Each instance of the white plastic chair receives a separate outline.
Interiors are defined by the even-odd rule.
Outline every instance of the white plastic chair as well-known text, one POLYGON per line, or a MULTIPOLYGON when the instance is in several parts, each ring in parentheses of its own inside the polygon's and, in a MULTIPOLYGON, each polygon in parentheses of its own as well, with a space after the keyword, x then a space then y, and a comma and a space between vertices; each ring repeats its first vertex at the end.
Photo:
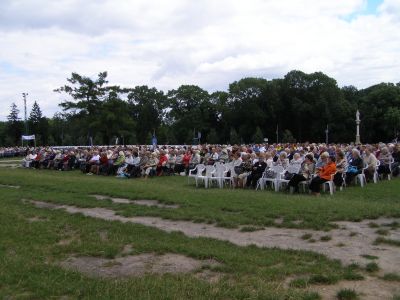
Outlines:
POLYGON ((277 191, 279 190, 278 184, 278 180, 282 178, 282 175, 284 171, 284 168, 281 166, 273 166, 269 169, 274 171, 274 177, 270 178, 266 177, 267 171, 268 170, 265 170, 262 177, 258 180, 256 190, 259 188, 262 190, 265 188, 266 182, 272 182, 270 183, 274 186, 274 190, 277 191))
POLYGON ((361 173, 356 175, 355 180, 356 185, 357 184, 359 180, 360 183, 360 186, 363 188, 366 183, 366 177, 364 173, 365 170, 369 168, 368 167, 365 163, 361 173))
POLYGON ((222 163, 218 163, 214 164, 214 166, 215 168, 213 174, 212 172, 212 177, 210 177, 208 178, 209 184, 210 187, 214 181, 219 186, 219 188, 223 188, 224 184, 225 181, 231 179, 231 177, 228 177, 227 174, 229 170, 229 168, 223 164, 222 163))
POLYGON ((390 163, 389 162, 389 167, 390 173, 386 176, 388 176, 388 180, 391 180, 392 172, 393 171, 392 166, 394 162, 394 158, 392 156, 390 163))
POLYGON ((205 165, 203 164, 197 164, 194 169, 189 170, 188 179, 188 183, 189 185, 189 180, 190 178, 194 178, 196 181, 196 177, 200 174, 200 176, 203 172, 205 168, 205 165))
POLYGON ((204 182, 205 189, 206 188, 208 188, 209 178, 212 178, 213 174, 215 171, 215 167, 211 165, 207 165, 206 167, 205 165, 205 175, 202 175, 202 173, 195 177, 196 183, 196 187, 198 187, 198 182, 200 181, 204 182))
POLYGON ((380 161, 378 160, 375 167, 373 177, 373 182, 376 183, 378 182, 379 178, 379 176, 378 169, 380 165, 380 161))
POLYGON ((323 189, 325 193, 325 189, 327 185, 328 186, 330 193, 331 197, 332 196, 335 190, 335 185, 333 181, 334 177, 336 173, 336 171, 334 175, 333 173, 331 176, 331 179, 330 180, 323 183, 323 189))
POLYGON ((284 174, 287 172, 291 174, 298 174, 300 170, 301 166, 300 164, 290 164, 287 168, 287 169, 282 172, 282 174, 281 178, 278 178, 277 181, 277 185, 278 185, 277 189, 279 190, 282 184, 288 184, 290 180, 283 178, 284 174))

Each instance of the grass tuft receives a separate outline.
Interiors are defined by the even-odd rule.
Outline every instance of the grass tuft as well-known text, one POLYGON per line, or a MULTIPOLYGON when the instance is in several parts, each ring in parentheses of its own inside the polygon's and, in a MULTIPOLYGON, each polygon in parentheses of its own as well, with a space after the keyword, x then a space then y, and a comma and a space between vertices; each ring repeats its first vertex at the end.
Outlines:
POLYGON ((371 255, 363 254, 365 255, 359 255, 362 257, 366 259, 371 260, 379 259, 379 257, 371 255))
POLYGON ((383 235, 385 236, 389 234, 389 230, 385 229, 377 229, 379 230, 375 231, 376 234, 383 235))
POLYGON ((320 295, 316 292, 310 292, 312 293, 307 293, 307 294, 303 296, 302 300, 318 300, 322 299, 320 295))
POLYGON ((379 228, 380 227, 379 224, 378 224, 374 222, 369 222, 368 225, 370 228, 379 228))
POLYGON ((373 262, 369 263, 368 263, 365 268, 366 271, 372 273, 377 272, 379 269, 379 267, 377 263, 373 262))
POLYGON ((374 241, 373 245, 374 243, 374 245, 385 244, 393 246, 400 247, 400 241, 398 240, 388 239, 380 237, 379 237, 374 241))
POLYGON ((306 278, 298 278, 293 280, 289 283, 290 288, 291 287, 298 288, 306 288, 308 286, 309 280, 306 278))
POLYGON ((325 236, 323 236, 319 239, 322 241, 327 242, 325 241, 329 241, 333 238, 331 236, 327 235, 325 236))
POLYGON ((383 280, 390 281, 400 281, 400 274, 394 273, 386 273, 382 278, 383 280))
POLYGON ((310 239, 312 236, 312 234, 308 233, 304 234, 301 236, 301 239, 306 240, 310 239))
POLYGON ((242 232, 251 232, 263 230, 265 229, 263 227, 249 226, 244 226, 239 230, 242 232))
POLYGON ((335 276, 327 276, 319 274, 317 275, 312 275, 309 279, 309 283, 312 284, 324 284, 328 285, 337 283, 338 282, 338 278, 335 276))
POLYGON ((350 289, 343 289, 339 291, 336 296, 338 300, 354 300, 359 299, 358 295, 357 294, 354 290, 350 289))

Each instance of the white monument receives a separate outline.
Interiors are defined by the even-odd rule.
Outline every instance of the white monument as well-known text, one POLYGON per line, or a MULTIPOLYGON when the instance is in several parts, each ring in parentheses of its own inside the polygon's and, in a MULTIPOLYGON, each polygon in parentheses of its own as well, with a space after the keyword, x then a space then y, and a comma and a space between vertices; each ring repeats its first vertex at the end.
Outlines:
POLYGON ((357 128, 356 139, 355 143, 358 144, 362 143, 360 141, 359 124, 360 126, 360 114, 358 110, 357 109, 356 116, 356 120, 357 128))

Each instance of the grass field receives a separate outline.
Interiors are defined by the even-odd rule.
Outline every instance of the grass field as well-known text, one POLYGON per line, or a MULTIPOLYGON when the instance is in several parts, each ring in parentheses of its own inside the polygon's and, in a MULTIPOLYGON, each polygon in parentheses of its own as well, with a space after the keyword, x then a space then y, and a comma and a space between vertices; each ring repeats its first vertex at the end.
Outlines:
POLYGON ((262 248, 254 246, 240 247, 227 242, 204 238, 190 238, 179 232, 169 233, 141 225, 94 219, 80 215, 71 215, 63 211, 41 209, 20 200, 27 199, 85 207, 106 207, 124 216, 153 216, 176 220, 186 220, 231 228, 247 225, 248 231, 252 228, 272 226, 326 230, 333 228, 332 221, 372 219, 382 216, 400 217, 399 180, 394 180, 371 184, 365 188, 351 187, 333 196, 326 195, 316 198, 305 195, 292 195, 263 191, 195 188, 193 184, 188 185, 186 177, 164 177, 145 180, 126 180, 109 177, 86 176, 78 172, 67 172, 0 168, 0 227, 0 298, 33 299, 53 298, 74 299, 78 298, 89 299, 320 299, 319 295, 308 289, 304 289, 304 284, 333 283, 343 279, 360 281, 362 270, 356 266, 344 266, 339 262, 311 252, 262 248), (130 255, 146 253, 175 253, 201 260, 211 259, 219 263, 215 266, 204 266, 194 273, 178 274, 148 274, 138 277, 108 279, 88 276, 78 272, 61 268, 60 262, 71 256, 87 256, 107 258, 118 258, 127 244, 133 247, 130 255), (166 204, 177 204, 180 208, 172 209, 113 203, 109 200, 97 201, 92 194, 106 195, 133 199, 153 199, 166 204), (212 283, 195 275, 204 270, 220 274, 220 279, 212 283), (21 188, 10 188, 6 185, 17 186, 21 188))

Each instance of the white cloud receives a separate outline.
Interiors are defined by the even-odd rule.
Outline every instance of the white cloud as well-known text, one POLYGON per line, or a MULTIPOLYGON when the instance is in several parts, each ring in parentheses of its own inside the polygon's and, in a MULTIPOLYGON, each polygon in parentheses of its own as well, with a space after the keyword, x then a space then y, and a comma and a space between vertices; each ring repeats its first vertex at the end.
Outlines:
POLYGON ((400 51, 399 26, 400 5, 398 0, 386 0, 380 5, 376 14, 362 15, 367 4, 365 0, 320 1, 316 0, 247 0, 220 1, 204 0, 195 1, 173 0, 148 1, 144 0, 113 0, 89 1, 67 0, 53 1, 3 0, 0 4, 0 120, 4 120, 14 100, 22 110, 22 92, 28 92, 28 106, 36 99, 46 115, 50 116, 59 109, 57 105, 63 97, 51 91, 66 83, 66 79, 73 72, 95 77, 101 71, 108 70, 110 83, 124 86, 149 85, 165 90, 176 88, 182 84, 195 84, 210 90, 226 90, 229 83, 247 76, 261 76, 269 79, 283 76, 292 69, 299 69, 307 72, 322 71, 338 80, 340 85, 353 84, 360 88, 384 81, 398 82, 400 71, 398 56, 400 51))

